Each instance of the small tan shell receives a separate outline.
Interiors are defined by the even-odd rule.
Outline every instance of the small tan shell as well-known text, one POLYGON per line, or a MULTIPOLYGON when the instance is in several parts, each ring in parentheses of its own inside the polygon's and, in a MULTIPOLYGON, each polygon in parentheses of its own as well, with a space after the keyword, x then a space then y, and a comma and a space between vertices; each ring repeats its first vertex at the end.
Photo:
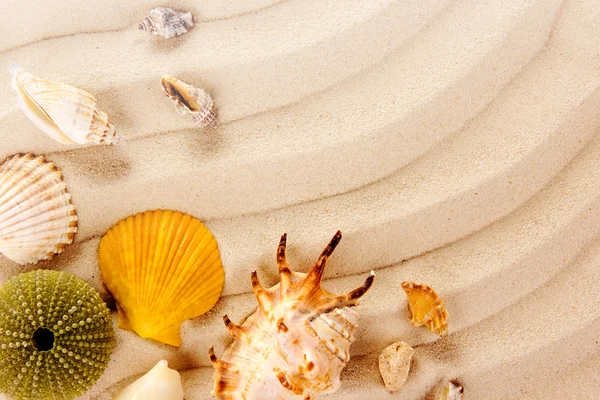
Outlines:
POLYGON ((149 31, 154 35, 159 35, 168 38, 178 37, 188 32, 194 26, 194 19, 192 13, 188 12, 179 12, 169 8, 161 7, 156 7, 150 11, 150 15, 143 20, 138 26, 139 29, 145 31, 149 31))
POLYGON ((13 78, 12 85, 18 96, 18 105, 25 114, 34 124, 48 135, 57 141, 64 144, 82 144, 92 142, 102 144, 118 144, 123 141, 117 134, 114 126, 108 122, 107 114, 102 111, 97 107, 96 100, 90 93, 72 86, 38 78, 25 71, 13 64, 10 68, 13 78))
POLYGON ((385 348, 379 357, 379 369, 386 388, 388 391, 393 392, 399 390, 407 380, 410 369, 412 357, 413 357, 415 352, 414 349, 404 342, 396 342, 385 348))
POLYGON ((464 391, 463 387, 459 382, 455 380, 449 381, 437 395, 435 400, 462 400, 464 391))
POLYGON ((447 320, 448 314, 440 298, 432 288, 424 284, 417 284, 413 282, 402 282, 401 286, 408 296, 408 301, 412 316, 411 324, 414 326, 426 325, 430 331, 442 336, 447 334, 448 324, 447 320))
POLYGON ((183 115, 190 114, 195 122, 201 122, 206 126, 214 127, 216 124, 214 106, 212 98, 209 93, 200 88, 195 87, 170 76, 163 76, 161 80, 161 84, 164 91, 165 95, 175 102, 175 108, 178 113, 183 115))
POLYGON ((46 260, 62 252, 65 247, 72 242, 77 229, 77 216, 61 174, 52 163, 31 154, 19 155, 8 158, 0 167, 0 252, 18 264, 36 263, 40 260, 46 260))
POLYGON ((341 239, 341 232, 338 231, 308 274, 292 271, 287 262, 285 252, 287 239, 285 233, 281 238, 277 253, 280 283, 268 289, 261 285, 255 271, 251 276, 252 287, 259 307, 240 327, 224 316, 225 325, 234 340, 219 361, 212 347, 209 352, 210 359, 216 369, 213 395, 222 400, 245 399, 313 400, 324 394, 336 392, 340 385, 340 373, 350 358, 350 346, 354 341, 358 318, 355 305, 371 286, 374 280, 374 271, 361 286, 343 295, 336 295, 325 290, 320 284, 327 260, 341 239))

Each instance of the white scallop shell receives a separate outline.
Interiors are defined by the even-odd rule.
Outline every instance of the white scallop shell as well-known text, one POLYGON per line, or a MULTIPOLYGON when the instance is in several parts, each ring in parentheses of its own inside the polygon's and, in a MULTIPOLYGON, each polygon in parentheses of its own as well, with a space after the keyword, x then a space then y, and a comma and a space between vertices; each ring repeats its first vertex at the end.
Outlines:
POLYGON ((179 12, 169 8, 161 7, 156 7, 150 11, 150 15, 143 20, 138 26, 139 29, 145 31, 149 31, 154 35, 159 35, 167 38, 178 37, 189 31, 194 26, 194 20, 191 12, 179 12))
POLYGON ((210 359, 216 369, 213 395, 222 400, 261 399, 302 400, 315 399, 324 394, 336 392, 340 385, 340 373, 350 358, 350 345, 354 342, 358 319, 355 307, 359 299, 372 285, 374 278, 373 270, 363 285, 345 294, 336 295, 321 288, 321 280, 326 262, 341 238, 339 230, 330 243, 324 250, 312 270, 307 274, 292 271, 288 266, 285 255, 286 235, 282 235, 277 254, 280 278, 280 283, 269 289, 262 287, 255 272, 252 273, 252 285, 259 307, 241 326, 231 322, 227 316, 223 317, 226 327, 235 340, 219 361, 211 347, 209 354, 210 359))
POLYGON ((194 121, 198 123, 201 122, 206 126, 214 127, 216 123, 214 105, 212 98, 209 93, 200 88, 195 87, 182 81, 170 76, 162 76, 161 83, 165 95, 175 102, 175 108, 178 113, 184 115, 191 115, 194 121))
POLYGON ((28 118, 39 128, 58 142, 65 144, 82 144, 92 142, 96 143, 117 144, 123 141, 117 134, 114 126, 108 122, 107 114, 103 112, 97 107, 96 100, 90 93, 72 86, 35 77, 15 65, 11 65, 10 70, 13 76, 12 86, 18 95, 18 105, 28 118))
POLYGON ((150 371, 118 393, 112 400, 148 400, 152 399, 169 400, 184 400, 184 393, 179 372, 169 368, 167 360, 160 360, 150 371))
POLYGON ((61 174, 52 163, 31 154, 19 155, 8 158, 0 167, 0 251, 7 257, 20 264, 36 263, 40 260, 49 259, 56 254, 62 252, 66 245, 71 244, 77 229, 77 216, 61 174))

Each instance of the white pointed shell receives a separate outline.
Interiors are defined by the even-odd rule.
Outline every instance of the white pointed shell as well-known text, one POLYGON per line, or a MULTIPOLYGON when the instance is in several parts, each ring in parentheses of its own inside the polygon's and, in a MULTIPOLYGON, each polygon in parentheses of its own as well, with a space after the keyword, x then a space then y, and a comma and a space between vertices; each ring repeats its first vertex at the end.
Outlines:
POLYGON ((149 400, 153 399, 168 400, 184 400, 184 393, 179 373, 172 369, 168 368, 168 361, 162 360, 157 363, 150 371, 118 393, 112 400, 149 400))
POLYGON ((43 157, 36 157, 30 153, 26 155, 16 155, 6 160, 0 167, 0 251, 7 257, 20 264, 34 263, 47 259, 63 251, 64 247, 72 242, 77 229, 77 216, 61 174, 51 162, 47 162, 43 157))
POLYGON ((92 142, 96 143, 117 144, 123 141, 117 134, 114 125, 109 123, 107 115, 97 107, 96 100, 90 93, 69 85, 38 78, 26 72, 17 66, 13 64, 10 69, 13 76, 12 86, 18 95, 18 105, 25 114, 34 124, 48 135, 57 141, 64 144, 82 144, 92 142))
POLYGON ((441 390, 436 396, 436 400, 463 400, 463 387, 458 381, 452 380, 447 383, 444 386, 441 390))
POLYGON ((209 93, 200 88, 195 87, 170 76, 163 76, 161 80, 161 85, 166 96, 173 100, 175 104, 175 108, 178 113, 183 115, 187 114, 192 116, 193 120, 198 123, 201 122, 206 126, 214 127, 216 123, 214 106, 212 98, 209 93))
POLYGON ((211 347, 208 355, 216 369, 213 395, 222 400, 261 399, 300 400, 315 399, 324 394, 336 392, 340 385, 340 373, 350 358, 350 347, 355 339, 354 334, 357 328, 358 316, 355 310, 358 300, 372 285, 374 278, 373 271, 363 285, 352 291, 342 295, 336 295, 321 288, 321 280, 326 261, 341 238, 339 230, 308 275, 290 270, 285 257, 286 236, 282 236, 277 254, 281 282, 270 289, 261 287, 255 271, 252 275, 252 286, 260 308, 239 327, 224 316, 224 322, 234 341, 219 361, 211 347))
POLYGON ((150 11, 150 15, 143 20, 138 26, 139 29, 145 31, 149 31, 154 35, 159 35, 167 38, 178 37, 188 32, 194 25, 193 15, 189 12, 179 12, 169 8, 161 7, 156 7, 150 11))

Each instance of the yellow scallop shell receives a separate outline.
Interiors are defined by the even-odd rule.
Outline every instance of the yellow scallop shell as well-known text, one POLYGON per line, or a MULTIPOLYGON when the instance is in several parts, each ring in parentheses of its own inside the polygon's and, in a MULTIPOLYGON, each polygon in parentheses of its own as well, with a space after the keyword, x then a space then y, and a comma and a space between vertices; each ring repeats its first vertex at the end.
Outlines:
POLYGON ((135 331, 140 337, 152 339, 175 346, 181 346, 180 327, 184 321, 204 314, 214 306, 220 295, 224 282, 224 273, 217 242, 211 233, 201 221, 189 215, 174 211, 156 210, 137 214, 120 221, 105 234, 99 246, 99 263, 105 285, 115 298, 119 313, 119 328, 135 331))
POLYGON ((447 320, 448 314, 440 298, 432 288, 424 284, 419 284, 412 282, 402 282, 401 286, 408 296, 408 301, 412 316, 411 325, 416 326, 425 325, 432 332, 442 336, 447 334, 448 324, 447 320))

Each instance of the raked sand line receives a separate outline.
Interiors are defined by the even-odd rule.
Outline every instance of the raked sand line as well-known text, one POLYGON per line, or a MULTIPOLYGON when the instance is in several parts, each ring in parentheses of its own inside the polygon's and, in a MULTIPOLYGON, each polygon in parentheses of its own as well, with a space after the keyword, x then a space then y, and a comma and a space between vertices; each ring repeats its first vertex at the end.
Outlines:
MULTIPOLYGON (((440 291, 452 317, 451 334, 477 324, 493 315, 523 297, 566 269, 582 247, 599 233, 600 198, 575 183, 583 179, 591 185, 600 185, 599 160, 594 156, 599 149, 600 139, 595 148, 575 161, 556 183, 538 195, 522 208, 505 219, 467 239, 401 265, 379 271, 376 285, 360 306, 361 320, 357 343, 352 348, 353 356, 376 351, 399 337, 414 345, 435 341, 435 335, 410 327, 405 298, 398 286, 402 279, 411 279, 430 282, 434 287, 446 287, 448 292, 440 291), (563 243, 571 236, 573 245, 563 251, 570 254, 568 259, 558 258, 554 249, 558 243, 563 243), (482 249, 482 242, 489 243, 489 237, 503 238, 492 247, 476 254, 474 249, 482 249), (567 191, 581 202, 567 206, 561 201, 567 191), (526 278, 526 271, 537 270, 545 271, 538 276, 526 278), (529 216, 532 220, 527 226, 527 236, 520 232, 529 216), (524 274, 523 281, 519 284, 514 278, 524 274), (511 297, 505 296, 510 287, 511 297), (486 281, 494 280, 494 284, 489 285, 486 281), (394 321, 394 326, 390 328, 390 321, 394 321), (449 265, 446 260, 454 260, 449 265)), ((237 322, 255 306, 251 295, 224 298, 211 313, 184 327, 184 346, 176 352, 166 346, 140 340, 133 333, 118 331, 119 345, 132 351, 149 355, 151 360, 167 356, 174 365, 209 365, 204 353, 216 343, 220 352, 223 348, 215 340, 227 343, 229 339, 222 325, 220 315, 227 313, 237 322)), ((340 292, 355 286, 359 276, 327 281, 326 286, 333 291, 340 292)), ((141 373, 148 366, 142 363, 136 367, 141 373)), ((117 373, 114 379, 121 379, 117 373)))
MULTIPOLYGON (((274 126, 279 125, 289 138, 314 136, 315 130, 327 138, 357 134, 362 131, 361 125, 371 129, 384 122, 387 126, 400 113, 409 113, 436 99, 430 108, 441 115, 440 124, 456 123, 457 118, 444 107, 447 101, 461 101, 467 120, 500 89, 502 83, 511 78, 542 46, 546 39, 559 3, 555 1, 516 10, 506 9, 489 21, 485 20, 487 8, 464 7, 443 12, 442 23, 429 26, 417 41, 417 47, 401 53, 375 71, 347 83, 345 89, 335 91, 323 100, 316 99, 293 110, 280 110, 284 117, 274 123, 276 117, 256 122, 255 130, 263 136, 266 130, 281 135, 274 126), (487 32, 481 46, 473 48, 472 41, 483 41, 476 28, 456 44, 449 47, 446 39, 462 25, 478 21, 487 32), (450 67, 441 71, 422 69, 423 65, 446 64, 450 67), (300 118, 295 124, 285 123, 290 112, 300 118), (347 96, 348 90, 356 90, 361 96, 347 96), (338 105, 331 111, 331 101, 338 105), (389 85, 390 79, 398 84, 389 85)), ((101 106, 107 111, 122 134, 130 139, 167 130, 190 128, 194 126, 190 119, 182 118, 172 112, 172 105, 161 95, 158 80, 165 70, 184 73, 182 78, 197 76, 197 82, 210 82, 209 88, 214 89, 221 122, 228 121, 289 104, 352 76, 365 68, 379 59, 390 47, 371 37, 380 27, 395 26, 387 18, 387 8, 353 30, 333 36, 333 44, 323 39, 315 45, 295 49, 294 56, 287 54, 281 60, 296 59, 290 64, 279 64, 275 56, 253 63, 239 62, 239 70, 232 72, 232 66, 203 68, 207 55, 197 62, 172 56, 164 60, 151 58, 153 67, 150 72, 137 71, 137 62, 135 73, 120 69, 98 84, 110 85, 105 89, 89 81, 80 83, 98 96, 101 106), (344 50, 332 57, 346 60, 344 70, 332 69, 331 64, 319 62, 317 67, 298 76, 296 64, 313 60, 317 61, 337 46, 344 50), (368 53, 359 53, 339 43, 355 43, 369 42, 373 49, 368 53), (271 103, 257 102, 256 98, 267 98, 271 103), (140 77, 155 77, 140 83, 140 77), (148 114, 147 109, 163 111, 148 114), (244 85, 236 81, 245 76, 244 85), (117 82, 124 77, 128 77, 127 82, 117 82)), ((10 113, 0 121, 9 130, 20 126, 21 136, 5 148, 13 152, 38 143, 36 151, 45 152, 66 148, 43 138, 39 142, 39 133, 32 124, 25 125, 13 105, 10 113)), ((412 36, 429 19, 417 19, 390 43, 392 50, 412 36)), ((252 137, 252 126, 249 133, 242 125, 224 131, 222 136, 252 137)), ((430 124, 423 127, 410 138, 420 148, 415 138, 423 132, 429 137, 439 129, 439 124, 430 124)), ((67 82, 77 84, 76 78, 99 79, 81 70, 67 82)), ((394 7, 391 14, 402 19, 401 8, 394 7)), ((61 77, 71 70, 57 64, 61 77)), ((404 130, 405 121, 396 128, 404 130)), ((460 127, 454 124, 450 130, 460 127)))
MULTIPOLYGON (((517 207, 535 193, 574 156, 596 132, 598 103, 597 79, 585 69, 578 74, 574 73, 575 62, 571 63, 568 75, 557 77, 555 71, 543 69, 549 65, 540 60, 540 67, 527 71, 505 92, 512 93, 491 106, 507 120, 485 113, 434 155, 427 155, 390 179, 349 194, 254 216, 211 221, 209 225, 220 242, 229 276, 238 276, 250 266, 264 265, 271 257, 268 251, 282 232, 287 231, 293 239, 291 246, 303 249, 300 259, 302 264, 310 263, 330 234, 339 227, 345 232, 344 244, 337 255, 337 261, 349 273, 363 272, 373 267, 388 265, 433 249, 475 231, 517 207), (589 92, 587 100, 580 104, 581 93, 574 92, 569 82, 589 80, 589 87, 579 86, 589 92), (553 93, 552 104, 536 104, 545 93, 553 93), (431 226, 421 216, 437 214, 437 226, 431 226), (247 235, 256 226, 265 226, 262 236, 247 235), (361 204, 359 209, 340 209, 339 204, 361 204), (544 136, 538 126, 541 119, 549 126, 544 136), (491 140, 500 142, 491 149, 487 143, 491 140), (368 254, 361 252, 365 245, 373 250, 368 254), (528 135, 532 129, 539 129, 536 136, 528 135), (571 113, 564 112, 565 106, 574 108, 571 113), (525 96, 531 99, 530 104, 522 103, 525 96), (444 171, 434 176, 430 171, 444 171), (548 88, 547 81, 556 83, 548 88)), ((191 198, 183 196, 182 203, 202 205, 200 210, 182 208, 183 204, 156 204, 156 196, 143 185, 131 189, 133 193, 142 189, 147 196, 131 199, 133 209, 124 211, 122 216, 152 207, 166 207, 179 208, 201 217, 210 199, 200 201, 195 193, 191 198), (144 205, 146 197, 154 203, 144 205)), ((125 192, 118 187, 106 200, 100 192, 91 192, 83 184, 74 184, 87 190, 85 196, 72 191, 80 212, 80 219, 85 222, 85 213, 77 198, 90 198, 106 217, 110 214, 111 199, 125 192)), ((244 290, 246 283, 242 280, 227 281, 227 289, 234 293, 244 290)), ((77 240, 86 238, 86 230, 82 227, 77 240)), ((107 222, 98 232, 103 233, 113 222, 107 222)), ((101 212, 89 219, 99 221, 101 212)), ((116 221, 121 215, 110 218, 116 221)))
MULTIPOLYGON (((137 29, 137 25, 148 13, 150 9, 157 6, 156 0, 142 0, 128 3, 116 0, 98 0, 94 4, 61 2, 36 4, 36 13, 27 12, 29 4, 19 1, 8 0, 3 4, 5 27, 8 32, 19 32, 19 34, 6 35, 0 39, 0 52, 8 51, 42 41, 51 40, 69 35, 94 34, 104 33, 108 31, 124 31, 130 29, 137 29)), ((213 0, 191 5, 185 1, 172 1, 167 5, 178 10, 185 10, 193 12, 195 19, 195 23, 202 23, 218 20, 238 17, 247 13, 260 11, 286 1, 287 0, 248 0, 241 2, 225 3, 213 0)))

